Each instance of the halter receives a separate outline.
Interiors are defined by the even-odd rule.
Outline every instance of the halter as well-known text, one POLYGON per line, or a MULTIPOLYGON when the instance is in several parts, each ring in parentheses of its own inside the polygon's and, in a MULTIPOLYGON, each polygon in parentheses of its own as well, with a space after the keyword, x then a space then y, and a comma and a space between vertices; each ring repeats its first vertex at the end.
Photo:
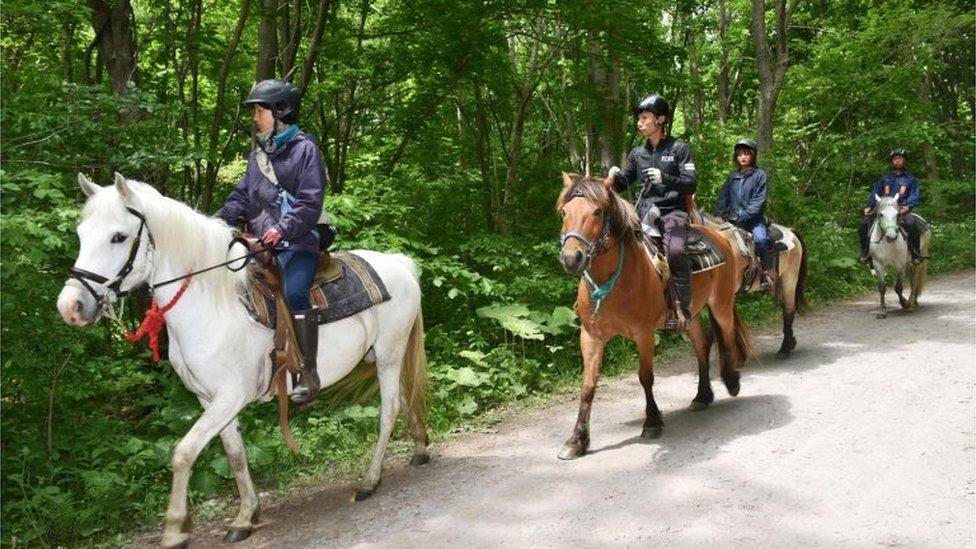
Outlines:
POLYGON ((879 239, 873 243, 880 243, 884 236, 884 232, 888 230, 895 230, 897 235, 901 233, 901 228, 897 220, 893 223, 888 223, 881 215, 880 209, 875 215, 880 232, 879 239))
MULTIPOLYGON (((585 267, 583 271, 583 278, 590 287, 594 310, 593 315, 594 319, 598 317, 603 300, 612 292, 621 274, 624 261, 625 249, 621 242, 619 246, 619 251, 616 269, 609 279, 601 285, 595 282, 589 272, 589 265, 592 257, 601 255, 607 250, 606 246, 611 234, 610 216, 605 214, 602 234, 596 241, 592 241, 584 235, 577 231, 560 232, 561 248, 571 238, 575 238, 586 244, 585 261, 585 267)), ((572 195, 570 200, 584 196, 577 192, 572 195)))
POLYGON ((125 209, 140 220, 140 224, 137 234, 130 247, 128 258, 110 284, 107 277, 86 270, 73 267, 69 268, 70 278, 78 281, 93 297, 97 304, 96 314, 108 301, 109 291, 117 299, 128 295, 129 290, 121 291, 120 287, 126 276, 131 273, 141 244, 143 231, 145 229, 150 245, 154 244, 153 238, 147 227, 145 216, 130 206, 125 209), (100 295, 88 281, 105 286, 108 292, 100 295))

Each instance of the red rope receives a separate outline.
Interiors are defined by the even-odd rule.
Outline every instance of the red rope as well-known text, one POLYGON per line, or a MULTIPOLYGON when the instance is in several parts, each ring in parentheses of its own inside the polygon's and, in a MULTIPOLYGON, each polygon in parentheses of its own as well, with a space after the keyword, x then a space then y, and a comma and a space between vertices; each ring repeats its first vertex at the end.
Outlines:
POLYGON ((186 277, 173 299, 164 307, 160 308, 155 298, 153 298, 150 307, 147 311, 143 321, 135 332, 130 332, 125 334, 125 338, 130 342, 136 342, 148 336, 149 340, 149 346, 152 352, 154 362, 160 362, 159 343, 159 334, 166 323, 164 314, 173 308, 185 292, 189 285, 191 277, 186 277))

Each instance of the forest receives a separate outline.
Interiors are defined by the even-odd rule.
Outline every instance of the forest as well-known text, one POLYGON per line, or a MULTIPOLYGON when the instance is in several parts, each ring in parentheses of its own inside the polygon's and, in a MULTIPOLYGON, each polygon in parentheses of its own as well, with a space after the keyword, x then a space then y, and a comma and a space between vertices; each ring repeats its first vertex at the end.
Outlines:
MULTIPOLYGON (((2 542, 35 545, 115 544, 134 529, 158 526, 169 489, 171 451, 201 410, 165 360, 155 365, 147 348, 124 341, 150 301, 147 291, 130 297, 121 318, 79 331, 63 324, 54 305, 78 249, 76 227, 82 199, 75 177, 79 171, 105 186, 117 171, 211 215, 242 176, 251 145, 251 114, 240 106, 256 80, 286 77, 304 92, 299 126, 317 139, 330 179, 325 203, 340 232, 334 249, 364 248, 407 253, 421 264, 431 381, 429 412, 434 444, 458 431, 484 425, 509 405, 544 401, 579 384, 578 330, 572 307, 578 280, 563 274, 558 262, 560 222, 554 207, 564 171, 603 176, 641 142, 631 108, 645 94, 662 93, 674 108, 673 134, 689 143, 697 168, 697 204, 709 210, 732 165, 732 146, 740 137, 757 140, 759 164, 770 173, 769 217, 799 230, 810 248, 809 294, 814 306, 871 290, 874 278, 857 261, 856 227, 869 189, 886 170, 889 149, 908 148, 908 168, 922 183, 921 213, 934 227, 930 273, 974 267, 974 252, 974 15, 972 2, 864 0, 460 0, 52 0, 5 3, 2 12, 0 109, 0 272, 2 331, 0 386, 2 542)), ((247 456, 260 491, 358 477, 376 435, 377 403, 321 400, 316 408, 291 419, 303 455, 293 456, 279 437, 274 403, 251 405, 242 417, 247 456)), ((198 509, 217 509, 234 490, 233 476, 219 444, 211 444, 198 460, 191 483, 191 500, 198 509)), ((632 345, 618 340, 608 350, 608 373, 633 376, 636 358, 632 345)), ((742 297, 739 307, 751 324, 776 321, 778 313, 768 297, 742 297)), ((681 336, 660 335, 663 356, 688 352, 681 336)), ((406 452, 406 428, 399 426, 393 450, 406 452)))

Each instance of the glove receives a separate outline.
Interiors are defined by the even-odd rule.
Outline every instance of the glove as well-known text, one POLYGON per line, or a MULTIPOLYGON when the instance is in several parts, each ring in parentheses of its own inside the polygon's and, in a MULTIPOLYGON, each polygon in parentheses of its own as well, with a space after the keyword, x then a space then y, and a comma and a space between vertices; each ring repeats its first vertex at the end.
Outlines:
POLYGON ((661 170, 657 168, 647 168, 642 172, 644 180, 652 185, 659 185, 663 182, 661 170))
POLYGON ((275 245, 281 240, 283 236, 278 230, 274 228, 269 228, 262 237, 261 240, 266 246, 270 247, 275 245))
POLYGON ((899 210, 899 214, 901 215, 905 215, 909 213, 911 209, 907 206, 900 206, 899 210))
POLYGON ((613 178, 621 171, 619 167, 617 166, 613 166, 609 169, 608 174, 608 178, 613 178))
POLYGON ((872 207, 865 207, 864 210, 864 214, 865 216, 869 216, 873 214, 873 210, 874 211, 872 207))

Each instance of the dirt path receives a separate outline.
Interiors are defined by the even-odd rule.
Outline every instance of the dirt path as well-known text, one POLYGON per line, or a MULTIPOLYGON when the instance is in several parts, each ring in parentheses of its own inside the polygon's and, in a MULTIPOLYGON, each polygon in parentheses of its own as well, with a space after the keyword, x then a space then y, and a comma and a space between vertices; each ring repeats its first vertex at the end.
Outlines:
MULTIPOLYGON (((798 350, 787 362, 773 359, 780 333, 768 329, 755 336, 760 358, 744 372, 740 397, 729 398, 718 380, 713 380, 717 400, 709 410, 697 413, 686 411, 697 384, 691 359, 669 365, 654 387, 666 423, 663 438, 648 442, 640 439, 644 399, 635 375, 600 385, 593 408, 591 452, 582 459, 565 463, 555 457, 572 428, 577 406, 575 400, 558 402, 499 425, 495 434, 471 434, 432 448, 433 462, 419 469, 398 465, 387 471, 378 493, 364 503, 349 504, 350 486, 333 486, 263 511, 264 525, 238 547, 693 547, 697 546, 744 547, 972 547, 976 542, 976 503, 974 379, 976 375, 976 277, 970 272, 934 280, 915 313, 893 312, 886 321, 873 318, 877 298, 852 301, 797 319, 798 350)), ((197 544, 217 544, 223 532, 196 532, 197 544)))

